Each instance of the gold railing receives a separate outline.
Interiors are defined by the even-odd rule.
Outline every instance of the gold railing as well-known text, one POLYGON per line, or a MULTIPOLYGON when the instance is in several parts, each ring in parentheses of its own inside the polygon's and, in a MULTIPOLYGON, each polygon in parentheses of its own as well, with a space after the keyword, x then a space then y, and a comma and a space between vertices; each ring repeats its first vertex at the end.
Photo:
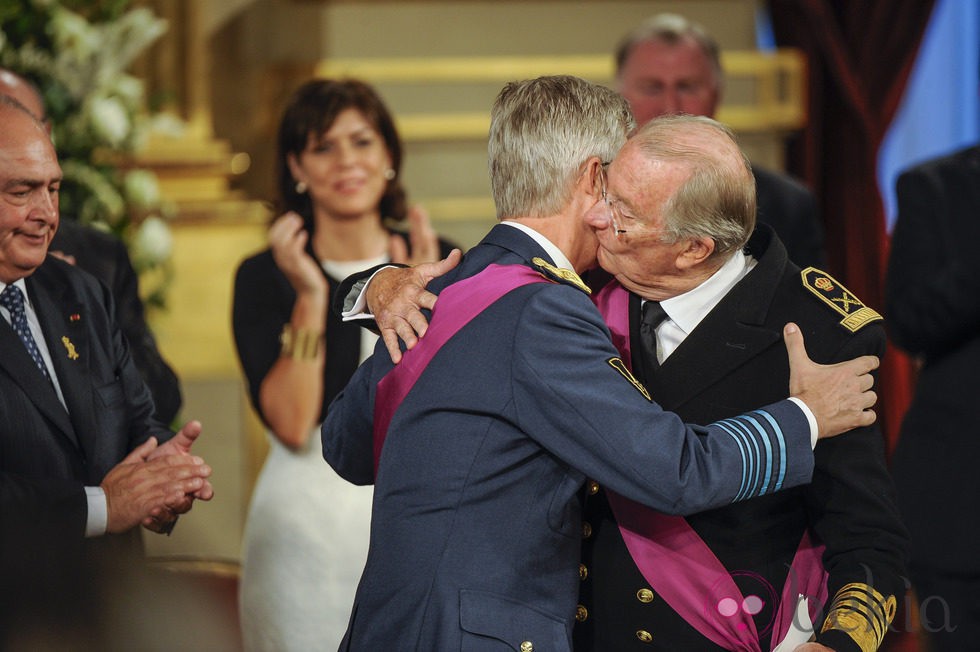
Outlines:
MULTIPOLYGON (((584 56, 419 58, 382 59, 378 58, 324 60, 315 66, 315 75, 327 77, 356 77, 375 84, 397 84, 402 85, 503 83, 512 80, 551 74, 571 74, 601 83, 611 83, 614 76, 614 63, 608 55, 584 56)), ((805 123, 805 99, 804 94, 805 60, 799 50, 781 49, 773 52, 731 51, 721 54, 728 87, 738 85, 748 88, 748 96, 724 102, 717 118, 739 132, 787 131, 801 128, 805 123)), ((485 138, 489 123, 488 110, 472 112, 429 112, 400 115, 398 119, 399 130, 406 141, 477 140, 485 138)))

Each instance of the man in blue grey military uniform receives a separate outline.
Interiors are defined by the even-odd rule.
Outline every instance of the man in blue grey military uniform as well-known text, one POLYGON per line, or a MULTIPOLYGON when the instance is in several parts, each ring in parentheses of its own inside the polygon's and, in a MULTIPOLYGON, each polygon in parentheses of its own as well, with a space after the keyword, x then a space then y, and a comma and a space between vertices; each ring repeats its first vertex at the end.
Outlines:
MULTIPOLYGON (((479 276, 494 265, 536 267, 555 280, 528 284, 503 294, 435 351, 395 410, 376 458, 373 428, 377 385, 393 368, 383 349, 364 364, 331 406, 322 430, 325 457, 339 473, 354 483, 375 483, 371 546, 342 650, 569 649, 578 585, 581 520, 576 494, 588 476, 632 500, 672 513, 688 513, 808 482, 812 466, 811 416, 821 437, 873 422, 870 372, 878 362, 871 356, 829 367, 814 366, 806 357, 800 333, 792 326, 785 331, 793 370, 789 389, 796 396, 719 424, 692 428, 658 407, 622 364, 599 314, 575 273, 595 265, 596 239, 580 217, 601 198, 601 165, 614 157, 633 124, 625 101, 608 89, 569 77, 553 77, 506 85, 493 107, 489 151, 491 183, 500 223, 453 272, 434 285, 435 292, 479 276)), ((400 364, 409 370, 425 348, 425 339, 400 364)))

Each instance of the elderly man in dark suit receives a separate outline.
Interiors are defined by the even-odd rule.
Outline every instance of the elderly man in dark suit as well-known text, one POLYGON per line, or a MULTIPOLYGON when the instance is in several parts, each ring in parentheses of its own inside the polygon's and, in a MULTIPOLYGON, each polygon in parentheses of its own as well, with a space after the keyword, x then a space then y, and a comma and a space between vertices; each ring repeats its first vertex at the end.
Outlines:
MULTIPOLYGON (((596 482, 585 495, 584 517, 594 531, 584 544, 582 602, 587 614, 576 626, 576 650, 652 650, 671 651, 772 650, 802 618, 796 616, 798 594, 806 595, 817 642, 793 650, 871 651, 879 647, 903 593, 906 534, 896 508, 879 429, 868 425, 816 446, 812 484, 677 519, 640 508, 627 509, 596 482), (685 564, 695 559, 700 573, 685 564)), ((660 404, 694 424, 714 422, 782 396, 790 373, 779 341, 782 325, 790 320, 802 327, 813 360, 831 362, 884 351, 881 317, 824 272, 812 267, 802 270, 788 260, 785 248, 768 225, 755 226, 750 176, 737 176, 713 161, 714 153, 736 145, 717 122, 699 163, 682 146, 685 130, 704 127, 703 119, 679 117, 655 119, 633 136, 609 167, 605 201, 586 214, 599 239, 599 261, 616 279, 599 292, 597 303, 632 370, 660 404), (681 185, 669 187, 670 174, 685 171, 681 185)))
POLYGON ((200 423, 190 422, 175 435, 152 417, 153 404, 116 322, 113 301, 106 288, 92 277, 47 253, 59 223, 57 195, 62 173, 50 137, 34 116, 16 100, 0 95, 0 316, 0 560, 0 570, 4 577, 4 617, 35 607, 46 607, 45 597, 87 605, 96 594, 61 577, 62 572, 71 577, 107 552, 128 549, 139 524, 156 531, 168 531, 177 515, 190 509, 194 498, 211 499, 210 468, 189 450, 201 431, 200 423), (22 586, 29 587, 40 602, 16 606, 22 586))
MULTIPOLYGON (((702 26, 676 14, 659 14, 650 18, 624 37, 615 52, 617 89, 629 102, 637 123, 641 126, 655 117, 673 114, 685 114, 715 117, 723 92, 723 74, 718 43, 702 26)), ((791 261, 802 267, 823 265, 825 259, 823 230, 812 193, 799 182, 784 174, 753 165, 757 194, 758 220, 771 226, 785 245, 791 261)))
MULTIPOLYGON (((143 303, 139 295, 138 279, 125 246, 118 238, 71 220, 62 220, 49 249, 51 253, 60 256, 96 276, 111 289, 117 308, 117 319, 130 347, 133 359, 149 389, 154 402, 156 419, 168 424, 176 418, 182 402, 179 380, 174 372, 163 358, 145 318, 143 303)), ((43 101, 37 89, 27 80, 11 71, 0 68, 0 94, 10 96, 22 104, 50 130, 43 101)))
POLYGON ((980 632, 980 557, 976 554, 980 535, 980 519, 973 510, 980 491, 980 474, 976 469, 980 453, 980 395, 976 378, 980 362, 980 280, 976 268, 977 244, 980 240, 980 146, 974 146, 918 165, 904 172, 897 181, 898 217, 892 237, 886 287, 886 317, 895 342, 922 361, 913 400, 902 424, 892 466, 901 509, 911 533, 911 578, 920 604, 923 627, 937 650, 956 652, 977 649, 980 632))
MULTIPOLYGON (((494 198, 501 221, 452 273, 435 284, 440 303, 427 337, 394 368, 381 346, 329 408, 322 432, 325 458, 349 481, 375 484, 371 552, 358 590, 343 650, 547 649, 570 650, 579 572, 580 537, 586 534, 576 495, 587 477, 594 477, 620 494, 671 512, 691 512, 799 484, 800 456, 809 457, 809 445, 790 401, 778 401, 747 415, 693 429, 659 408, 625 366, 575 270, 586 270, 595 263, 595 240, 580 217, 601 198, 601 169, 623 142, 631 123, 623 100, 608 90, 568 76, 508 84, 492 110, 489 155, 494 198)), ((787 330, 792 359, 810 371, 856 378, 873 358, 828 368, 813 367, 803 352, 800 332, 787 330)), ((839 422, 816 395, 805 393, 822 435, 874 420, 854 413, 839 422)))

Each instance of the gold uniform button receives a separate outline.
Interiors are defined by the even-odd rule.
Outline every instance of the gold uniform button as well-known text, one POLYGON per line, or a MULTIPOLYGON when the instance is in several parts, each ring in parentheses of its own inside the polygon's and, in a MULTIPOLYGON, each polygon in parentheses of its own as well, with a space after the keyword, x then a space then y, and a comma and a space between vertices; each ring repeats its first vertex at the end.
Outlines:
POLYGON ((520 645, 521 652, 533 652, 534 648, 532 642, 528 641, 523 641, 520 645))
POLYGON ((586 539, 590 538, 592 534, 592 528, 591 524, 587 522, 583 522, 582 527, 582 538, 586 539))
POLYGON ((575 617, 578 622, 583 622, 587 620, 588 616, 588 612, 587 608, 580 604, 576 608, 576 612, 575 617))
POLYGON ((599 490, 599 484, 595 481, 589 481, 588 486, 588 495, 595 495, 599 490))
POLYGON ((639 641, 645 643, 652 643, 653 639, 652 634, 645 630, 639 630, 636 632, 636 636, 639 641))
POLYGON ((580 580, 585 581, 588 576, 588 569, 585 564, 579 564, 579 570, 580 580))
POLYGON ((637 591, 636 596, 638 600, 642 603, 651 603, 654 599, 655 596, 652 590, 644 588, 637 591))

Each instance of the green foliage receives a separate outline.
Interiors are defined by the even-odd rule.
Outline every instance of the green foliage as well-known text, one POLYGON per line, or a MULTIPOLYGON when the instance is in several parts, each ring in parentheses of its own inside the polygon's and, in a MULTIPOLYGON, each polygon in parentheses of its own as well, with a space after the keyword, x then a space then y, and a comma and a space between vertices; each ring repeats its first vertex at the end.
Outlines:
MULTIPOLYGON (((128 243, 136 270, 168 278, 167 268, 170 256, 170 235, 164 220, 165 208, 161 201, 155 176, 150 171, 119 167, 142 142, 149 123, 143 82, 126 72, 133 60, 166 31, 166 23, 144 7, 131 8, 132 0, 4 0, 0 5, 0 65, 32 81, 42 94, 64 176, 61 192, 62 218, 76 219, 113 232, 128 243)), ((147 300, 151 304, 163 304, 165 287, 161 287, 147 300)))

